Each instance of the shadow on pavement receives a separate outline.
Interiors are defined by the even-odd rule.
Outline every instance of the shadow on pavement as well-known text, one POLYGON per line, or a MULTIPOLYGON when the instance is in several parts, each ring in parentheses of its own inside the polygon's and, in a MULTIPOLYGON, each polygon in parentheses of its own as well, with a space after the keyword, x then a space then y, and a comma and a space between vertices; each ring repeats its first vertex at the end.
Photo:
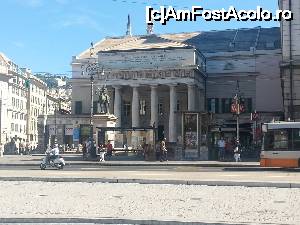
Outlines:
MULTIPOLYGON (((144 225, 180 225, 235 225, 243 225, 258 224, 256 223, 246 223, 242 222, 236 223, 231 223, 220 221, 222 222, 193 222, 171 221, 148 220, 119 219, 115 219, 110 217, 105 217, 103 218, 90 219, 82 218, 0 218, 0 224, 7 223, 11 224, 15 223, 20 224, 24 223, 41 224, 62 224, 60 223, 69 224, 113 224, 144 225)), ((271 225, 271 224, 275 225, 274 223, 260 223, 263 225, 271 225)), ((276 225, 281 225, 282 224, 276 223, 276 225)))

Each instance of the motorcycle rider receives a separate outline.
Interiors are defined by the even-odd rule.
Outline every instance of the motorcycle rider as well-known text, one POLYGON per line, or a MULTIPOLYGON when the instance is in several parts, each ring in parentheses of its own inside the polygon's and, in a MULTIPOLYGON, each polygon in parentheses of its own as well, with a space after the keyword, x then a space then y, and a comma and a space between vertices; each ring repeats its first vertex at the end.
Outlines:
POLYGON ((49 162, 52 161, 53 161, 57 158, 59 157, 59 148, 57 142, 55 145, 54 143, 54 147, 51 149, 50 153, 49 162))

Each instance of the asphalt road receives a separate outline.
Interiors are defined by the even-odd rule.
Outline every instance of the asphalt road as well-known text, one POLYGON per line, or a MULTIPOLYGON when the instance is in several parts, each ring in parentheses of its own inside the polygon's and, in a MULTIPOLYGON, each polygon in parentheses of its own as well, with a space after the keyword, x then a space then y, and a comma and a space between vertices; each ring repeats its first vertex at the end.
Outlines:
POLYGON ((92 179, 90 180, 85 180, 88 182, 106 179, 121 180, 131 180, 129 183, 134 180, 162 181, 166 183, 171 183, 176 181, 191 182, 204 182, 201 184, 206 184, 205 182, 225 182, 224 185, 228 182, 235 182, 239 185, 237 182, 259 182, 266 187, 268 182, 272 184, 295 184, 297 185, 292 187, 300 187, 300 174, 299 170, 264 170, 252 168, 199 167, 175 166, 147 166, 143 167, 139 166, 103 166, 99 164, 99 166, 91 165, 66 165, 63 170, 59 170, 52 168, 44 170, 40 170, 38 163, 36 166, 0 166, 0 179, 4 180, 9 177, 20 180, 25 180, 29 178, 50 179, 50 178, 67 179, 71 179, 73 182, 77 177, 81 182, 85 179, 92 179))

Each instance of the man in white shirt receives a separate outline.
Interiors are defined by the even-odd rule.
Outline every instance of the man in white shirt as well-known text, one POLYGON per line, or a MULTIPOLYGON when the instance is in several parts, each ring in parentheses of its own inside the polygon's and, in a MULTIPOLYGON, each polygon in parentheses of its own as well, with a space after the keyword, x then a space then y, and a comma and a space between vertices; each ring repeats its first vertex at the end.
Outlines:
POLYGON ((225 158, 225 141, 223 137, 221 137, 219 141, 218 139, 217 146, 218 144, 219 156, 219 160, 224 160, 225 158))

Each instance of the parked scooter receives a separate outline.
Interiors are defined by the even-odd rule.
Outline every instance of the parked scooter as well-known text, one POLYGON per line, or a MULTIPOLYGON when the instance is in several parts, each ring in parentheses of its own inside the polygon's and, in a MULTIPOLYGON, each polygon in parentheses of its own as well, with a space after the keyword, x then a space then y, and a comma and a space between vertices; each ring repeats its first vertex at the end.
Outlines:
POLYGON ((40 165, 41 170, 45 170, 48 167, 54 167, 58 169, 63 169, 65 165, 65 161, 64 161, 63 157, 59 156, 52 160, 50 160, 50 152, 48 151, 46 151, 45 156, 42 160, 41 164, 40 165))

